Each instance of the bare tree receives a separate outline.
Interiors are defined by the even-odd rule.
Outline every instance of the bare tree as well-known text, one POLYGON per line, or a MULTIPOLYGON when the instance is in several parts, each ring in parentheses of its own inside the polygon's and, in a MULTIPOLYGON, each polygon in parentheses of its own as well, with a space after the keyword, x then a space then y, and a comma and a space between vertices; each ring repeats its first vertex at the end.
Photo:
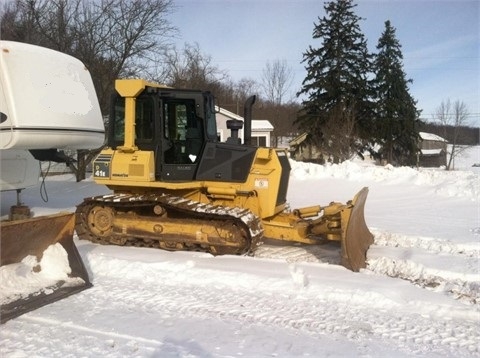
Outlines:
POLYGON ((266 100, 276 105, 279 105, 285 102, 285 97, 288 92, 289 91, 293 81, 293 71, 288 65, 286 60, 281 60, 277 59, 272 62, 268 61, 262 73, 262 87, 266 100))
POLYGON ((254 80, 246 78, 241 79, 239 82, 234 82, 229 76, 227 71, 222 69, 215 64, 211 56, 203 52, 197 43, 192 44, 186 43, 183 48, 179 49, 174 46, 164 50, 161 56, 157 58, 156 72, 152 72, 149 77, 154 81, 164 83, 177 88, 189 88, 205 90, 212 92, 215 96, 218 104, 222 107, 238 114, 243 110, 243 106, 245 99, 256 92, 257 84, 254 80))
POLYGON ((248 78, 242 78, 235 84, 234 88, 235 92, 235 96, 243 103, 247 98, 254 94, 258 92, 258 84, 254 79, 248 78))
POLYGON ((443 101, 436 110, 436 117, 444 129, 444 138, 447 138, 447 128, 449 127, 453 128, 453 131, 449 137, 450 141, 450 145, 447 151, 448 158, 446 170, 453 170, 455 158, 468 148, 468 146, 461 146, 458 144, 460 139, 461 127, 468 125, 468 108, 464 102, 457 100, 453 103, 448 99, 443 101))
POLYGON ((203 53, 199 47, 198 43, 192 44, 185 44, 183 49, 179 51, 177 48, 173 47, 164 52, 164 62, 167 67, 167 75, 166 80, 169 85, 179 88, 184 88, 207 89, 212 90, 212 86, 226 80, 228 76, 227 72, 221 69, 213 63, 211 56, 203 53))
POLYGON ((223 99, 223 100, 231 103, 219 104, 226 106, 230 110, 238 115, 243 115, 243 108, 244 104, 248 97, 252 95, 257 94, 258 85, 256 81, 250 78, 243 78, 236 82, 231 81, 229 85, 231 89, 231 93, 228 93, 223 99))
POLYGON ((288 65, 286 60, 281 60, 277 59, 272 62, 268 61, 262 73, 262 89, 265 96, 265 100, 271 105, 273 110, 267 119, 271 120, 274 128, 273 134, 274 146, 276 146, 278 142, 278 128, 280 125, 280 118, 281 106, 285 101, 285 97, 290 89, 293 81, 293 71, 288 65))

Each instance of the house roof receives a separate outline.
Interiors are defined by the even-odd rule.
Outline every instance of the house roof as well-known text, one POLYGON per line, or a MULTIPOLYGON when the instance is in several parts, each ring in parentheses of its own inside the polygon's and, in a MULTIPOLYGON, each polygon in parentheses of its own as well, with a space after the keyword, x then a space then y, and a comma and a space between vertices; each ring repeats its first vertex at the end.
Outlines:
POLYGON ((252 130, 255 131, 273 131, 274 128, 272 124, 267 120, 252 120, 252 130))
POLYGON ((302 143, 306 138, 308 134, 309 133, 305 132, 296 137, 290 141, 289 142, 290 146, 296 146, 302 143))
POLYGON ((423 132, 419 132, 419 134, 422 140, 434 141, 447 142, 445 139, 435 134, 431 133, 423 132))
POLYGON ((224 115, 229 118, 234 119, 235 119, 243 121, 243 117, 240 116, 223 108, 216 106, 215 105, 215 110, 220 113, 224 115))

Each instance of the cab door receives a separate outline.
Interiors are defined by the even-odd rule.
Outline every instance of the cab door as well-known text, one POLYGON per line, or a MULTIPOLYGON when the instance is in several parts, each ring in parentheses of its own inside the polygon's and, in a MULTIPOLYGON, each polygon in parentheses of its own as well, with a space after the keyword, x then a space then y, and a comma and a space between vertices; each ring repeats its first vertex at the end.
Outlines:
POLYGON ((204 133, 203 119, 197 115, 196 108, 196 104, 194 99, 171 98, 164 98, 162 107, 163 127, 163 136, 162 141, 163 161, 161 173, 161 180, 170 181, 185 181, 194 180, 196 172, 205 140, 204 133))

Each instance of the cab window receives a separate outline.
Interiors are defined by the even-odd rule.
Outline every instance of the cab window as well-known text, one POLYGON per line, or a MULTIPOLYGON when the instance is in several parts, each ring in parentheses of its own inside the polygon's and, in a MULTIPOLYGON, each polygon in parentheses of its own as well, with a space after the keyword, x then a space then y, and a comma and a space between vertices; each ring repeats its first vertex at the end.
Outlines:
MULTIPOLYGON (((135 128, 135 141, 139 143, 148 143, 153 141, 154 131, 154 100, 150 97, 140 97, 136 99, 135 128)), ((114 109, 114 116, 112 126, 113 124, 113 136, 114 142, 118 145, 124 143, 125 133, 125 98, 121 97, 117 97, 115 100, 114 109)))
POLYGON ((198 161, 200 152, 202 148, 204 140, 203 135, 203 126, 202 119, 197 117, 195 109, 195 101, 191 100, 171 100, 164 102, 163 110, 164 118, 164 135, 170 144, 170 148, 165 153, 165 163, 170 164, 192 164, 198 161))

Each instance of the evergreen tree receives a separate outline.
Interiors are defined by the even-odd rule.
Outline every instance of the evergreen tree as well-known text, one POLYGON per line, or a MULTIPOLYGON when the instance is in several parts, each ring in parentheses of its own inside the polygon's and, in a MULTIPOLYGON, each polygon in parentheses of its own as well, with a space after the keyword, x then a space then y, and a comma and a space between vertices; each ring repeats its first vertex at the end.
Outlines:
POLYGON ((368 75, 371 71, 371 56, 368 52, 366 41, 360 30, 359 23, 361 19, 353 11, 357 5, 353 4, 353 0, 337 0, 326 3, 324 7, 326 14, 314 27, 313 38, 322 40, 322 44, 318 49, 311 46, 303 55, 303 61, 306 65, 307 75, 297 96, 307 96, 302 102, 303 109, 296 122, 301 129, 309 133, 310 141, 321 147, 322 151, 336 160, 343 160, 362 149, 365 140, 371 135, 372 101, 371 85, 367 79, 368 75))
POLYGON ((413 81, 407 80, 403 68, 401 46, 395 35, 395 28, 391 25, 390 21, 386 21, 384 31, 379 39, 377 47, 379 51, 375 59, 376 76, 375 81, 377 92, 377 108, 376 125, 377 143, 381 144, 380 156, 389 162, 398 165, 411 165, 415 164, 419 140, 418 129, 420 112, 416 108, 416 102, 409 93, 408 84, 413 81))

